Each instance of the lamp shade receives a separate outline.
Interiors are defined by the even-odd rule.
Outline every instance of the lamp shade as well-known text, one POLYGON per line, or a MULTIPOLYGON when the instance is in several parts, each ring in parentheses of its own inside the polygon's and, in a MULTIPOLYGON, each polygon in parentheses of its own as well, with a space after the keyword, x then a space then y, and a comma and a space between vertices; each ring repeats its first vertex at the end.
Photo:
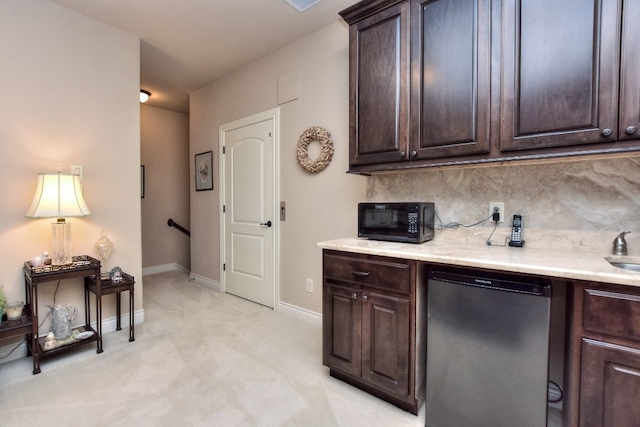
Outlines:
POLYGON ((91 212, 85 202, 81 191, 79 175, 61 174, 44 174, 42 173, 38 175, 36 192, 32 203, 26 214, 26 217, 39 218, 52 218, 75 217, 91 215, 91 212))

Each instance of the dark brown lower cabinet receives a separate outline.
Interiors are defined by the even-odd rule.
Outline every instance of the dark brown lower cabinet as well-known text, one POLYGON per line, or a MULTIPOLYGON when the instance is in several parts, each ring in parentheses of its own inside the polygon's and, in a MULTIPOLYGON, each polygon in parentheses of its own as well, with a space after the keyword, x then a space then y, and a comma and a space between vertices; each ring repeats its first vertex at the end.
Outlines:
POLYGON ((579 360, 579 367, 574 384, 579 383, 579 390, 572 402, 577 414, 577 425, 584 427, 636 427, 640 425, 640 289, 631 287, 597 283, 577 283, 574 303, 575 311, 574 318, 577 329, 575 350, 578 354, 575 360, 579 360))
POLYGON ((361 317, 362 305, 360 301, 361 291, 334 285, 325 285, 323 292, 323 361, 324 365, 356 377, 361 377, 361 317))
POLYGON ((580 394, 580 426, 589 427, 629 427, 638 426, 640 422, 640 349, 626 347, 589 339, 583 339, 582 346, 582 378, 580 394))
POLYGON ((409 378, 410 340, 410 301, 406 298, 392 297, 365 291, 362 298, 363 303, 362 316, 362 379, 384 390, 399 396, 408 396, 410 383, 409 378))
POLYGON ((426 328, 424 316, 416 315, 422 309, 423 290, 417 283, 417 263, 412 261, 324 250, 323 319, 323 363, 330 368, 331 375, 375 395, 416 415, 425 397, 425 356, 426 328))

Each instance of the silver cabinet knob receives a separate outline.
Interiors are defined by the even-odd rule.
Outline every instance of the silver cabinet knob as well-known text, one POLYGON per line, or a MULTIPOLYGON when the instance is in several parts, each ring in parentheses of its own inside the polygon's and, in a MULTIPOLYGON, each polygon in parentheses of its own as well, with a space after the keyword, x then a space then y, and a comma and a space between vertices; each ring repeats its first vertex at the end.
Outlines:
POLYGON ((365 294, 363 297, 363 301, 365 301, 365 303, 368 299, 368 298, 365 294))
POLYGON ((400 157, 405 157, 406 155, 407 154, 403 151, 399 153, 400 157))
POLYGON ((611 136, 613 132, 611 131, 613 130, 606 128, 608 129, 604 129, 601 134, 602 136, 607 137, 611 136))
POLYGON ((357 294, 355 293, 352 294, 352 299, 355 299, 353 300, 357 299, 357 294))
POLYGON ((637 129, 635 126, 630 126, 625 129, 627 130, 625 130, 628 135, 634 135, 632 134, 636 133, 637 129))
POLYGON ((414 151, 411 151, 410 155, 412 156, 410 157, 415 157, 417 155, 417 151, 413 150, 414 151))

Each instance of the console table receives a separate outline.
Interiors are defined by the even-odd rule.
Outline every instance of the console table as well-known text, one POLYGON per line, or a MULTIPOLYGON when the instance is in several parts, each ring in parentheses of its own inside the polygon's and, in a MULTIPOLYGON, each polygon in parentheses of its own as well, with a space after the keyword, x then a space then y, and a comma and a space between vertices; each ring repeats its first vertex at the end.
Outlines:
MULTIPOLYGON (((31 329, 28 339, 28 350, 33 358, 33 375, 40 373, 40 359, 75 347, 84 344, 98 340, 96 332, 89 324, 89 307, 85 295, 85 325, 73 328, 79 332, 91 331, 95 333, 89 338, 70 342, 50 350, 44 351, 44 337, 39 338, 38 289, 43 283, 74 278, 100 276, 100 261, 85 255, 72 257, 72 264, 59 266, 52 266, 49 259, 44 266, 33 266, 30 261, 25 262, 23 267, 26 295, 26 312, 31 314, 31 329)), ((98 318, 98 326, 101 322, 101 318, 98 318)))

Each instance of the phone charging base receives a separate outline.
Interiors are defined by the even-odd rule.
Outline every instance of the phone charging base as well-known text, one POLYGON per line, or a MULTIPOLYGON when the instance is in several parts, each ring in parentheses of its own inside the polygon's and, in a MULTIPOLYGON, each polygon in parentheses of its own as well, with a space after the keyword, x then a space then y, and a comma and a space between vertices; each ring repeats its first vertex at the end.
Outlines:
POLYGON ((523 247, 525 242, 524 240, 520 241, 509 241, 508 245, 512 247, 523 247))

